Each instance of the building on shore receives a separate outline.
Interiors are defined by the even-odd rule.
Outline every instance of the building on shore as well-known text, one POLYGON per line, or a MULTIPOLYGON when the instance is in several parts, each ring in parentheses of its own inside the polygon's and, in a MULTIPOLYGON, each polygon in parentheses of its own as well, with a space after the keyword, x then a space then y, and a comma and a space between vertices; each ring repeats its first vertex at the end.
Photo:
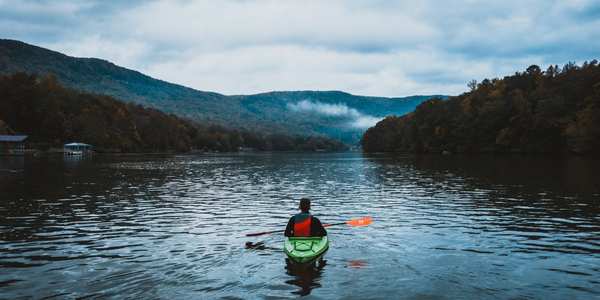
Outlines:
POLYGON ((26 135, 0 135, 0 155, 24 155, 25 151, 25 140, 29 137, 26 135))
POLYGON ((64 148, 63 146, 65 156, 66 155, 82 155, 86 154, 91 153, 92 149, 92 146, 88 144, 82 143, 75 143, 77 142, 73 143, 64 144, 64 148))

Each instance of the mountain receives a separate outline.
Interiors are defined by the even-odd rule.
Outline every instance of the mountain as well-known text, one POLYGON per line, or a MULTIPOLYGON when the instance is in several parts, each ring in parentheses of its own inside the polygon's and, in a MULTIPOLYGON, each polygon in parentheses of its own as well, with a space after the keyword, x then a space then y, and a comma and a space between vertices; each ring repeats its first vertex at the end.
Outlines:
POLYGON ((360 139, 364 130, 387 115, 402 115, 411 111, 419 104, 426 100, 431 99, 431 96, 416 96, 401 98, 392 98, 357 96, 338 91, 288 91, 284 92, 274 92, 243 96, 230 96, 239 100, 243 110, 253 113, 264 122, 286 126, 285 130, 298 132, 323 134, 350 143, 357 143, 360 139))
POLYGON ((571 153, 591 155, 600 155, 600 64, 594 60, 578 66, 571 62, 560 68, 555 65, 543 71, 537 65, 532 65, 525 71, 500 79, 484 80, 471 91, 445 101, 429 100, 419 105, 414 112, 401 117, 389 117, 367 130, 362 141, 364 152, 419 152, 440 153, 444 152, 467 153, 551 153, 560 154, 571 153))
POLYGON ((14 134, 15 132, 28 135, 28 147, 40 150, 62 147, 64 143, 75 141, 89 143, 99 152, 186 152, 196 150, 237 152, 241 147, 271 151, 338 151, 346 149, 346 145, 336 140, 324 137, 311 137, 287 135, 275 135, 246 130, 236 130, 204 124, 132 103, 124 103, 109 96, 88 93, 63 87, 53 76, 40 77, 20 72, 10 75, 0 76, 0 134, 14 134))
POLYGON ((197 90, 153 78, 136 71, 120 67, 110 62, 95 58, 78 58, 14 40, 0 40, 0 74, 12 74, 16 72, 22 72, 40 75, 51 74, 68 87, 92 93, 108 95, 124 101, 140 104, 191 119, 221 125, 226 127, 268 131, 275 133, 284 133, 310 135, 325 135, 351 143, 357 143, 365 129, 387 115, 401 115, 411 111, 420 103, 435 96, 415 96, 400 98, 391 98, 358 96, 338 91, 309 91, 275 92, 250 95, 227 96, 222 94, 197 90))

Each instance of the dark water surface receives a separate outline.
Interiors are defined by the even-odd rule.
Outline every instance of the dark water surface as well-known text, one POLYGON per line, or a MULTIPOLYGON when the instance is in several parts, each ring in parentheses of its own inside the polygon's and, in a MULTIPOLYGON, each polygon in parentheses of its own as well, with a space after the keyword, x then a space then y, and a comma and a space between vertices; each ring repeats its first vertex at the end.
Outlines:
POLYGON ((203 299, 267 299, 294 298, 304 294, 313 299, 600 299, 600 161, 581 159, 486 157, 408 157, 364 156, 359 153, 335 154, 250 154, 203 156, 96 157, 84 160, 56 158, 0 158, 0 299, 56 297, 60 298, 203 299), (364 228, 330 227, 331 246, 322 265, 302 270, 285 264, 281 235, 244 238, 245 233, 283 228, 290 215, 295 213, 298 199, 304 195, 313 199, 313 211, 325 224, 371 214, 375 223, 364 228), (262 243, 258 248, 246 249, 245 242, 262 243))

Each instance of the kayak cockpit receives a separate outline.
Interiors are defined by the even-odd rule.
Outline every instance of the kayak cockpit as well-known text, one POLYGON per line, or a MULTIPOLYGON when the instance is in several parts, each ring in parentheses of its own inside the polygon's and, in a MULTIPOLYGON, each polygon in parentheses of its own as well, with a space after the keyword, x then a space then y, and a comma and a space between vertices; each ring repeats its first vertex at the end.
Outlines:
POLYGON ((306 263, 311 262, 319 258, 325 253, 329 246, 329 241, 326 235, 322 237, 286 237, 284 243, 284 251, 289 258, 293 261, 299 263, 306 263))

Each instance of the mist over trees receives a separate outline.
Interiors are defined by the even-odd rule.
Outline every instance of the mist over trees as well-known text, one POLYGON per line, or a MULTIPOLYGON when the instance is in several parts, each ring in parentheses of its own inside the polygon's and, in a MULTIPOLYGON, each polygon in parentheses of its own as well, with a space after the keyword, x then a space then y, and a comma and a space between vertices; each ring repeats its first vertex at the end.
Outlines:
POLYGON ((401 117, 389 116, 365 132, 361 142, 365 152, 400 152, 439 153, 446 151, 457 153, 503 153, 507 152, 528 153, 559 153, 600 154, 600 65, 594 60, 579 66, 573 63, 568 63, 561 68, 555 65, 549 67, 544 72, 539 66, 533 65, 524 71, 499 79, 486 79, 479 83, 473 81, 469 82, 470 91, 446 101, 438 99, 429 100, 419 105, 414 112, 401 117))
POLYGON ((121 102, 109 96, 86 93, 63 87, 54 76, 41 77, 24 73, 16 73, 8 76, 0 76, 0 124, 3 124, 3 131, 29 135, 28 143, 38 148, 62 147, 63 143, 75 141, 93 144, 98 151, 117 152, 185 152, 193 150, 218 151, 238 151, 242 146, 258 150, 290 151, 297 150, 344 150, 346 145, 328 138, 315 136, 311 137, 228 129, 222 126, 206 124, 188 120, 137 104, 121 102))
MULTIPOLYGON (((357 115, 333 115, 290 109, 302 101, 318 102, 327 105, 343 105, 363 116, 379 118, 388 114, 403 114, 414 110, 416 106, 432 96, 419 95, 397 98, 358 96, 339 91, 285 91, 269 92, 251 95, 224 95, 214 92, 202 91, 156 79, 137 71, 121 67, 103 59, 71 57, 61 53, 15 40, 0 39, 0 75, 9 75, 19 72, 44 75, 51 74, 65 87, 93 94, 107 95, 126 102, 151 107, 203 124, 211 124, 241 131, 248 131, 264 135, 267 140, 269 135, 279 133, 292 136, 324 136, 354 145, 358 143, 366 128, 357 121, 357 115)), ((265 144, 273 143, 277 144, 277 140, 273 139, 265 144)))

